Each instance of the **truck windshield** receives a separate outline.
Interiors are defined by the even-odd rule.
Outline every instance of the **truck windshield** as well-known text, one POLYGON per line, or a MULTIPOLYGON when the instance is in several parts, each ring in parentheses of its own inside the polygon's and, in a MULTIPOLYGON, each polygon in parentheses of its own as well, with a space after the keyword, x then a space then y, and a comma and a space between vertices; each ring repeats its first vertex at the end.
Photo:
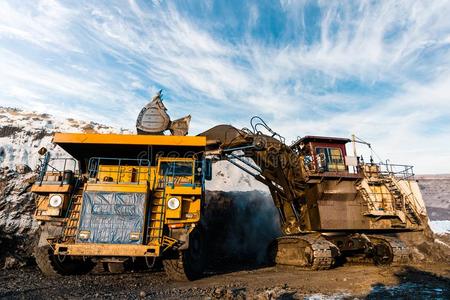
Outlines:
POLYGON ((192 162, 180 162, 173 161, 169 162, 161 162, 160 165, 160 175, 175 176, 192 176, 193 172, 193 166, 192 162))

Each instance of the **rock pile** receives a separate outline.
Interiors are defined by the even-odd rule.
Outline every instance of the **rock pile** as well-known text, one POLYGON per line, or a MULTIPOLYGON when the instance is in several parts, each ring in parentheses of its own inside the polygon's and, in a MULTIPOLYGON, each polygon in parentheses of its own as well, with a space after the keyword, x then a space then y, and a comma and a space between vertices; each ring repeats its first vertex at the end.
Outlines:
POLYGON ((38 229, 38 224, 33 219, 33 215, 35 207, 34 196, 30 193, 30 189, 35 180, 37 175, 27 166, 18 166, 16 171, 9 168, 0 168, 0 268, 11 268, 23 266, 29 262, 36 238, 36 232, 38 229))

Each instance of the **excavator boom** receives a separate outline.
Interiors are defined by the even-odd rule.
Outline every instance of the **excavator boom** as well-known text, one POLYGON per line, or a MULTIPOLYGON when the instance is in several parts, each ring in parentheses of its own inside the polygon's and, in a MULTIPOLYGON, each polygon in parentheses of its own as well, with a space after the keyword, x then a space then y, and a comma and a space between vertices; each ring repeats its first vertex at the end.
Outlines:
POLYGON ((256 179, 266 185, 269 189, 275 205, 279 212, 282 229, 285 234, 300 233, 302 230, 302 221, 300 213, 305 202, 303 190, 304 183, 298 157, 291 148, 285 145, 282 139, 276 133, 271 136, 258 131, 252 131, 248 129, 238 129, 230 125, 218 125, 198 135, 207 137, 207 154, 213 155, 216 159, 223 160, 227 160, 242 168, 256 179), (242 154, 234 154, 237 150, 242 154), (253 161, 249 162, 248 158, 253 161))

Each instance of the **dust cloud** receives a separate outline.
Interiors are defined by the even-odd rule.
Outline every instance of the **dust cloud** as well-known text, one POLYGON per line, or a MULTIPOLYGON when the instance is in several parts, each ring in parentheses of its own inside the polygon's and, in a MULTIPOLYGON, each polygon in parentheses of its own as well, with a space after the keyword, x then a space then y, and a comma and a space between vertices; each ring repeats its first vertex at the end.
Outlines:
POLYGON ((207 242, 209 250, 209 260, 211 264, 231 265, 244 263, 248 265, 261 265, 266 263, 267 253, 267 249, 270 243, 277 237, 281 235, 278 213, 269 194, 261 191, 237 192, 207 191, 206 195, 205 224, 207 228, 207 242))

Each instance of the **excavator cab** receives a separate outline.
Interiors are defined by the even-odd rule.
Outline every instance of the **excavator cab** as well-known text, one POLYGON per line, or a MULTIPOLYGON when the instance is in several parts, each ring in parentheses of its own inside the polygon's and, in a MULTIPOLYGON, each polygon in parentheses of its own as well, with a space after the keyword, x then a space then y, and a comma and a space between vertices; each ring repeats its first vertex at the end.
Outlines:
POLYGON ((292 147, 294 150, 296 147, 298 152, 303 153, 305 170, 309 173, 338 173, 345 174, 349 171, 347 162, 346 143, 351 141, 348 139, 342 138, 315 136, 305 136, 297 141, 292 147))

